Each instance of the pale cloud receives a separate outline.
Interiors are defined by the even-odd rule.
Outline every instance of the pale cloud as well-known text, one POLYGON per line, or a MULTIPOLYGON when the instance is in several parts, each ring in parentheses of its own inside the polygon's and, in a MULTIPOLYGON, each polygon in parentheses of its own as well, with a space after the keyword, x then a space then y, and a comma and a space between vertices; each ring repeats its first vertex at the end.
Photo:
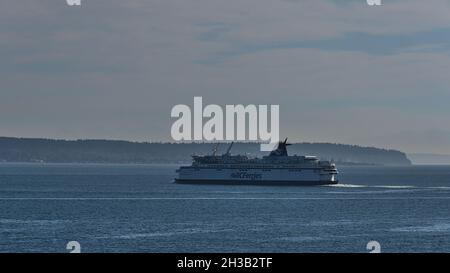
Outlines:
POLYGON ((405 149, 409 152, 439 150, 450 153, 450 149, 440 142, 435 145, 420 144, 415 134, 439 129, 449 122, 450 114, 445 102, 450 100, 450 37, 450 2, 446 0, 419 1, 385 0, 383 7, 368 7, 364 0, 341 1, 311 0, 296 1, 266 0, 84 0, 81 8, 67 7, 63 0, 5 0, 0 2, 0 122, 0 135, 57 137, 62 138, 105 138, 143 140, 170 140, 170 108, 177 103, 190 104, 195 95, 204 96, 205 103, 230 104, 243 103, 280 104, 282 133, 294 140, 341 142, 405 149), (389 137, 399 132, 412 132, 410 142, 406 133, 403 143, 389 137), (364 46, 367 42, 377 43, 370 48, 364 46))

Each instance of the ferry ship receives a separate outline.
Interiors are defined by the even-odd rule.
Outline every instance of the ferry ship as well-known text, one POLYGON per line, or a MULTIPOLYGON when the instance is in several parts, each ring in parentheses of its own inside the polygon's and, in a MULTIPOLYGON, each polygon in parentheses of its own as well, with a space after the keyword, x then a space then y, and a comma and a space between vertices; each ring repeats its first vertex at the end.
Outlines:
POLYGON ((286 140, 279 142, 277 148, 262 158, 252 158, 245 155, 231 155, 230 153, 233 143, 231 143, 226 152, 221 155, 216 155, 217 149, 217 145, 212 155, 201 156, 193 155, 193 162, 191 166, 182 166, 177 170, 178 176, 175 180, 176 183, 185 184, 201 184, 264 185, 317 185, 338 184, 337 176, 338 172, 334 162, 320 160, 315 156, 289 156, 287 152, 287 146, 290 145, 286 140))

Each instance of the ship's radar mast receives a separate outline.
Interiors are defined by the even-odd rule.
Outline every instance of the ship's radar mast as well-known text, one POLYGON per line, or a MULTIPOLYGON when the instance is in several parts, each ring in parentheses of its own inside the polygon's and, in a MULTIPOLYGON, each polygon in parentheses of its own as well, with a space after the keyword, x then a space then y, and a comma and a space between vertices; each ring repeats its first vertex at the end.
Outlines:
POLYGON ((228 148, 225 154, 223 155, 229 156, 230 154, 231 149, 234 143, 235 142, 231 142, 231 143, 228 148))
POLYGON ((215 144, 212 150, 212 155, 215 156, 218 150, 218 147, 220 143, 216 143, 216 146, 215 144))

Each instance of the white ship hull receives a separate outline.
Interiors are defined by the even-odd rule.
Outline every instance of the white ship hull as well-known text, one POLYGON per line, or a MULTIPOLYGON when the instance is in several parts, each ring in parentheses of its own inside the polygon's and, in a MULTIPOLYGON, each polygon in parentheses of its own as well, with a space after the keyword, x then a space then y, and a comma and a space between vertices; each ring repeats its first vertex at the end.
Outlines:
POLYGON ((333 170, 326 170, 322 168, 270 168, 266 169, 256 168, 238 169, 240 168, 221 168, 193 167, 181 167, 178 171, 179 177, 174 181, 178 183, 195 184, 241 184, 264 185, 270 184, 277 185, 316 185, 337 184, 337 173, 333 170))

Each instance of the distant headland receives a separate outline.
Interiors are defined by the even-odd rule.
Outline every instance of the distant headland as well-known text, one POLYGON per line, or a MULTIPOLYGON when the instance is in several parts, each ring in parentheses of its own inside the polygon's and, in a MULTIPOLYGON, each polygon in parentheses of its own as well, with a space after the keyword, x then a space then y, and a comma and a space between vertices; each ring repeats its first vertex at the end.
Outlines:
MULTIPOLYGON (((215 144, 209 143, 161 143, 135 142, 111 140, 63 140, 28 138, 0 137, 0 162, 34 162, 57 163, 137 163, 141 164, 154 163, 188 163, 192 154, 209 154, 215 144)), ((292 155, 315 155, 322 159, 333 160, 338 164, 347 165, 412 165, 405 153, 397 150, 389 150, 371 147, 364 147, 353 145, 326 143, 293 143, 288 152, 292 155)), ((256 143, 235 143, 232 153, 248 154, 254 156, 260 156, 268 154, 259 150, 260 146, 256 143)), ((219 149, 219 153, 227 146, 223 144, 219 149)))

